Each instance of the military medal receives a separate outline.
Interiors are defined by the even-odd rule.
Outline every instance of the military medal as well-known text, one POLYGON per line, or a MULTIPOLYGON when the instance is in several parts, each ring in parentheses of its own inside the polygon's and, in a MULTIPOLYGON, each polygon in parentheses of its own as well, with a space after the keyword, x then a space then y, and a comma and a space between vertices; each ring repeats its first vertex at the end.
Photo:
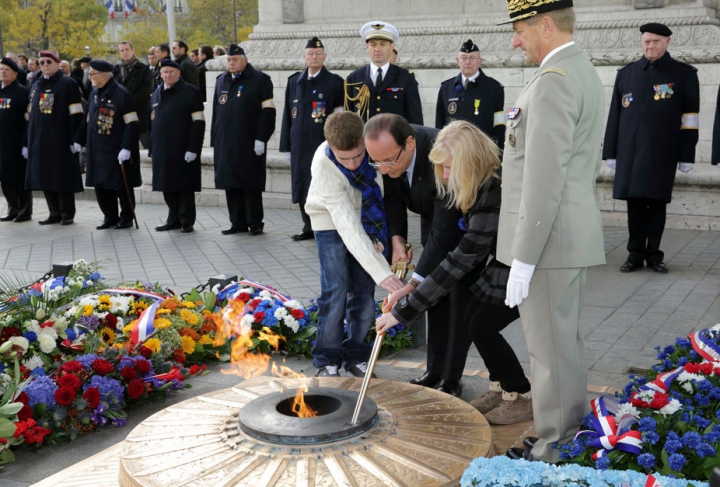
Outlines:
POLYGON ((53 109, 54 101, 54 93, 41 93, 39 101, 39 108, 42 113, 47 114, 51 114, 53 109))
POLYGON ((0 109, 6 109, 10 108, 10 105, 11 99, 5 98, 0 98, 0 109))
POLYGON ((513 107, 508 113, 508 120, 512 120, 516 119, 519 115, 521 110, 519 107, 513 107))
POLYGON ((312 102, 312 106, 313 108, 310 116, 314 119, 315 123, 321 123, 326 114, 326 103, 318 101, 319 102, 312 102))
POLYGON ((323 98, 323 94, 321 93, 319 93, 318 96, 319 99, 322 99, 323 98))
POLYGON ((508 143, 511 147, 515 147, 515 137, 513 132, 510 132, 508 136, 508 143))
POLYGON ((297 116, 297 107, 293 107, 292 110, 292 118, 296 118, 297 116))
POLYGON ((656 101, 662 99, 668 98, 669 99, 674 92, 673 89, 674 83, 670 83, 666 84, 662 84, 653 86, 655 93, 654 98, 656 101))
POLYGON ((238 86, 237 97, 240 97, 241 95, 241 91, 242 93, 243 86, 238 86))
POLYGON ((479 115, 479 111, 478 110, 480 105, 480 101, 479 99, 475 99, 474 102, 474 109, 475 107, 474 115, 479 115))
POLYGON ((153 120, 155 119, 155 110, 152 110, 150 115, 150 119, 153 120))
POLYGON ((622 96, 622 106, 625 108, 629 107, 632 101, 633 101, 633 97, 632 93, 629 93, 622 96))
POLYGON ((98 130, 98 135, 111 135, 111 130, 114 122, 114 118, 115 111, 107 108, 99 108, 96 123, 98 130))

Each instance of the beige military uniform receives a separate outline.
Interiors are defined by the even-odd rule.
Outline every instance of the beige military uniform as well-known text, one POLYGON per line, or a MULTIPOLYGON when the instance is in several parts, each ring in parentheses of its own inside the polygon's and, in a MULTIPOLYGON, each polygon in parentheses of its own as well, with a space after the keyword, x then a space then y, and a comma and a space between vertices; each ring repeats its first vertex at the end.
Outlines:
POLYGON ((540 439, 532 452, 539 459, 552 462, 557 461, 558 453, 550 447, 553 442, 566 442, 574 435, 587 406, 584 349, 579 323, 587 266, 605 264, 601 216, 594 197, 595 183, 601 164, 601 142, 603 134, 604 99, 602 84, 593 66, 576 45, 570 45, 553 54, 527 84, 508 116, 503 167, 502 203, 498 236, 498 260, 510 266, 514 259, 537 266, 530 285, 529 295, 519 307, 531 359, 533 404, 536 430, 540 439))

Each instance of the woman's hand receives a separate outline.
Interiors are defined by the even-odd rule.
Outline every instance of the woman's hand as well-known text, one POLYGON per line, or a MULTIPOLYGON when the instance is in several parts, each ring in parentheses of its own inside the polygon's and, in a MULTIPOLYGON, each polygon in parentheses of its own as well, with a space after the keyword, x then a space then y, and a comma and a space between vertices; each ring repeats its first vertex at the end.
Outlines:
POLYGON ((410 284, 406 284, 405 286, 398 290, 393 292, 383 300, 383 305, 382 309, 383 313, 389 313, 390 311, 395 305, 400 298, 408 294, 416 288, 410 284))
POLYGON ((392 314, 388 313, 384 313, 383 315, 376 319, 376 331, 378 335, 382 335, 389 329, 400 323, 392 314))

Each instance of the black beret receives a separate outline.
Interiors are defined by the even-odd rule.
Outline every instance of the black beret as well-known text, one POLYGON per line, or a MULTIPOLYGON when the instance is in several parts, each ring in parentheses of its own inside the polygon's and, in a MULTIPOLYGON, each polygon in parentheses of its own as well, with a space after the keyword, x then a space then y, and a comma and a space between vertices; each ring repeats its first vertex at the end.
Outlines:
POLYGON ((319 37, 314 37, 310 39, 309 39, 305 45, 305 49, 312 48, 324 48, 323 42, 317 38, 319 37))
POLYGON ((175 68, 179 70, 181 70, 180 66, 174 61, 169 58, 163 58, 160 62, 160 66, 161 68, 166 67, 170 67, 175 68))
POLYGON ((659 23, 649 23, 641 26, 639 29, 641 33, 652 33, 654 34, 668 37, 672 35, 672 31, 668 27, 663 24, 659 23))
POLYGON ((242 47, 239 46, 235 44, 230 44, 227 53, 228 56, 246 55, 245 54, 245 52, 242 47))
POLYGON ((11 68, 14 72, 19 72, 19 68, 15 62, 11 59, 6 57, 2 57, 2 59, 0 59, 0 64, 3 64, 11 68))
POLYGON ((91 63, 89 62, 93 59, 85 55, 85 57, 80 58, 79 61, 81 63, 91 63))
POLYGON ((471 39, 467 39, 462 45, 460 49, 460 52, 468 53, 475 52, 479 52, 479 49, 477 45, 475 45, 471 39))
POLYGON ((113 72, 114 66, 108 62, 103 60, 93 60, 89 62, 89 63, 92 68, 99 72, 113 72))

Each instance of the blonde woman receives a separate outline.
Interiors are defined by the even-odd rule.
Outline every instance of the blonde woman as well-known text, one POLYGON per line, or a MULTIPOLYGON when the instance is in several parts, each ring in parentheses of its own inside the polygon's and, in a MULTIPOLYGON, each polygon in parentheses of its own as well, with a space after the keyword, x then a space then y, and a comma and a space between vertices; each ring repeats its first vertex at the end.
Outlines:
POLYGON ((488 368, 491 384, 489 391, 470 402, 493 424, 508 424, 532 418, 532 404, 529 383, 513 350, 499 332, 520 316, 517 309, 504 306, 509 267, 493 259, 485 266, 489 256, 496 253, 497 234, 501 199, 500 176, 500 164, 497 147, 491 139, 475 126, 465 121, 454 121, 440 131, 429 157, 434 165, 438 194, 463 213, 463 221, 459 223, 467 228, 467 232, 455 250, 410 294, 394 293, 385 306, 385 311, 392 310, 379 318, 376 323, 378 332, 382 333, 399 323, 409 323, 431 307, 446 294, 465 276, 480 266, 484 266, 479 279, 471 288, 475 296, 467 308, 465 318, 470 336, 488 368))

